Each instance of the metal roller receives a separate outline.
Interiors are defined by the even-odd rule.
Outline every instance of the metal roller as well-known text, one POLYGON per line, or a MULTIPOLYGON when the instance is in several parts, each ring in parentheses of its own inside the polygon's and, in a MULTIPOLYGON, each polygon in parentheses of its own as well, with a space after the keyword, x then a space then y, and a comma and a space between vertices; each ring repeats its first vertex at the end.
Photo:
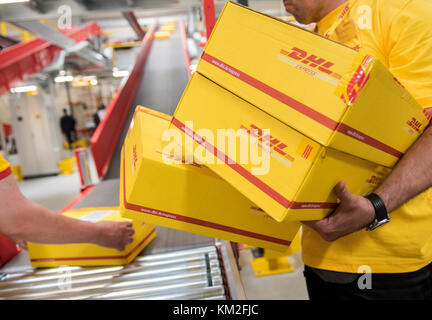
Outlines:
POLYGON ((0 299, 42 299, 46 300, 55 299, 209 299, 226 299, 222 271, 216 246, 205 247, 137 257, 133 263, 125 266, 101 267, 64 267, 45 269, 36 269, 30 273, 7 274, 0 283, 0 299))

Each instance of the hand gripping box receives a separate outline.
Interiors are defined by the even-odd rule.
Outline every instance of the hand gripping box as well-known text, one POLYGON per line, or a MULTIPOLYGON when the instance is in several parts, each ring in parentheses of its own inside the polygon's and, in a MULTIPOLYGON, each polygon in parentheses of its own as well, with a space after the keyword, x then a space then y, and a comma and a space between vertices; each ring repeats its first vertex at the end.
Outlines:
MULTIPOLYGON (((41 244, 28 242, 28 250, 32 266, 35 267, 54 267, 66 265, 75 266, 93 266, 116 265, 125 265, 129 263, 155 238, 156 234, 154 226, 140 222, 132 221, 135 232, 132 243, 128 244, 122 252, 115 249, 103 247, 93 244, 87 244, 83 243, 75 244, 41 244)), ((99 207, 97 208, 73 209, 67 211, 61 214, 69 217, 91 222, 106 221, 131 221, 120 216, 119 207, 99 207)))
POLYGON ((429 121, 428 115, 423 113, 423 109, 380 61, 350 48, 272 17, 254 11, 248 8, 228 2, 220 16, 203 53, 197 68, 198 72, 230 91, 319 143, 388 167, 392 167, 424 130, 429 121))
POLYGON ((173 140, 165 147, 183 144, 186 159, 190 159, 192 155, 199 162, 203 163, 242 193, 268 214, 278 221, 291 220, 316 220, 326 217, 337 205, 337 198, 332 190, 339 181, 345 180, 350 191, 359 194, 364 194, 373 190, 388 173, 390 169, 331 148, 323 146, 223 88, 196 72, 192 77, 187 87, 172 119, 171 127, 179 130, 183 134, 181 142, 173 140))
MULTIPOLYGON (((135 220, 227 240, 280 251, 286 251, 301 226, 298 222, 290 222, 278 223, 235 189, 231 185, 204 166, 195 163, 187 164, 175 159, 176 153, 165 153, 162 142, 162 136, 169 126, 171 117, 143 107, 138 107, 123 145, 121 167, 120 208, 122 216, 135 220)), ((180 135, 177 130, 172 130, 176 134, 180 135)))

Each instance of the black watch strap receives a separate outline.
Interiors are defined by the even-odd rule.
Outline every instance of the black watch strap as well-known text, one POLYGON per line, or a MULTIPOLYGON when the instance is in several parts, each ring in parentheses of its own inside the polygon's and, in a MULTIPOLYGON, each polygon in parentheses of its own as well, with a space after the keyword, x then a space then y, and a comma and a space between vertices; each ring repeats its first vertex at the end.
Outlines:
POLYGON ((382 225, 390 221, 386 206, 384 202, 377 194, 373 193, 370 193, 364 196, 364 197, 369 200, 372 204, 374 208, 376 217, 375 221, 368 227, 369 230, 373 230, 382 225))

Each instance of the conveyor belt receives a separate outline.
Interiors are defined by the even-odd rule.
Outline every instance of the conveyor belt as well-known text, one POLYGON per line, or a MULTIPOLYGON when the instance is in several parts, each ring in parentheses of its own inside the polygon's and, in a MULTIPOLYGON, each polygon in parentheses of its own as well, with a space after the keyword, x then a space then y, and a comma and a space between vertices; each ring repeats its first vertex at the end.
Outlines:
MULTIPOLYGON (((157 299, 161 300, 172 299, 246 299, 229 242, 225 241, 220 242, 212 238, 168 228, 156 226, 157 236, 132 263, 126 266, 104 267, 73 267, 42 269, 34 269, 30 267, 18 273, 0 274, 0 299, 157 299), (70 288, 62 288, 67 285, 68 276, 72 282, 70 288)), ((120 151, 136 106, 141 105, 172 115, 187 84, 188 76, 184 63, 180 31, 178 29, 169 40, 154 40, 144 72, 118 141, 107 173, 103 180, 74 207, 77 208, 111 206, 119 206, 120 166, 120 151)))
POLYGON ((172 34, 170 39, 154 40, 144 72, 134 98, 123 130, 114 152, 110 166, 105 177, 106 180, 111 179, 119 179, 120 173, 120 154, 123 143, 125 137, 136 106, 141 105, 161 112, 166 114, 173 115, 179 101, 188 81, 188 76, 183 56, 183 52, 180 31, 178 30, 172 34))
MULTIPOLYGON (((188 75, 184 61, 180 27, 176 32, 172 33, 170 39, 154 40, 142 77, 131 106, 120 137, 117 143, 108 171, 104 178, 86 197, 76 204, 75 208, 110 206, 119 206, 120 156, 121 148, 136 106, 142 105, 170 115, 174 112, 188 81, 188 75)), ((157 238, 144 250, 143 254, 154 253, 214 244, 214 239, 212 238, 157 226, 157 238)))
POLYGON ((148 255, 139 257, 133 262, 126 266, 88 267, 67 267, 44 269, 38 269, 30 273, 7 274, 4 279, 0 279, 0 300, 39 299, 47 300, 54 299, 110 299, 153 299, 157 300, 174 299, 226 299, 223 280, 216 246, 178 251, 171 253, 148 255))

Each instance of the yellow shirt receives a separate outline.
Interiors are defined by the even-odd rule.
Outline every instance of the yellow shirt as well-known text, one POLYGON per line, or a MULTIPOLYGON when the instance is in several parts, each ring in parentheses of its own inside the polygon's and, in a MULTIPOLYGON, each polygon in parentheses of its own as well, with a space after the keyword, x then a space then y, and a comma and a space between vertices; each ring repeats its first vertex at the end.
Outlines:
POLYGON ((11 174, 11 171, 9 163, 0 155, 0 180, 5 178, 6 177, 11 174))
MULTIPOLYGON (((317 32, 330 38, 371 55, 382 61, 424 108, 432 107, 432 0, 350 0, 332 12, 317 24, 317 32)), ((355 273, 360 272, 359 267, 365 265, 370 267, 373 273, 398 273, 415 271, 432 262, 432 188, 405 203, 390 214, 391 222, 372 232, 361 230, 331 243, 326 242, 314 231, 304 225, 302 239, 303 261, 308 266, 326 270, 355 273)))

